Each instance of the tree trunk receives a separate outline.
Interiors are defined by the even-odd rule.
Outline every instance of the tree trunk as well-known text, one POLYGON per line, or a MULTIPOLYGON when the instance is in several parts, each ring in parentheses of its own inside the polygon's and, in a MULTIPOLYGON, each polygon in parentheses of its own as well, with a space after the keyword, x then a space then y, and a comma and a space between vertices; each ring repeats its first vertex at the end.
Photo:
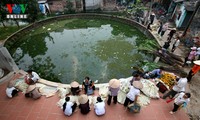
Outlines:
POLYGON ((6 26, 3 21, 1 21, 4 28, 6 27, 6 26))
POLYGON ((174 73, 178 75, 183 74, 181 73, 187 74, 181 67, 173 66, 163 66, 163 67, 165 71, 174 73))
POLYGON ((86 10, 85 0, 83 0, 83 11, 85 14, 86 10))
POLYGON ((16 20, 14 20, 18 28, 20 27, 18 21, 16 20))
POLYGON ((172 53, 168 52, 166 53, 168 54, 174 59, 180 62, 183 62, 183 60, 178 56, 172 53))
POLYGON ((154 52, 155 55, 160 57, 160 60, 167 64, 175 66, 180 66, 184 63, 182 63, 182 59, 181 61, 176 55, 173 55, 173 58, 170 52, 170 55, 168 51, 165 56, 161 53, 157 51, 154 52))

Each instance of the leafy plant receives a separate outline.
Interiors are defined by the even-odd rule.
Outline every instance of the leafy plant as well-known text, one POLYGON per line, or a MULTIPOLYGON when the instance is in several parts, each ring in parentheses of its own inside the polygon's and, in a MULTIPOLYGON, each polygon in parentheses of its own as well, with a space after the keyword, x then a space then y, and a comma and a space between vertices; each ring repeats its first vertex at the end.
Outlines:
POLYGON ((143 66, 143 68, 142 66, 143 71, 151 71, 159 67, 159 64, 154 62, 144 61, 142 62, 143 66))
POLYGON ((146 39, 147 40, 143 40, 143 42, 138 46, 138 50, 145 51, 151 51, 152 52, 156 50, 160 47, 158 43, 154 40, 146 39))
POLYGON ((66 0, 67 6, 66 4, 65 11, 63 11, 67 14, 75 13, 75 10, 73 8, 73 4, 71 0, 66 0))
POLYGON ((131 15, 143 17, 144 12, 142 11, 149 9, 143 5, 141 1, 137 1, 136 4, 130 3, 132 4, 130 4, 125 8, 125 12, 128 14, 132 14, 131 15))

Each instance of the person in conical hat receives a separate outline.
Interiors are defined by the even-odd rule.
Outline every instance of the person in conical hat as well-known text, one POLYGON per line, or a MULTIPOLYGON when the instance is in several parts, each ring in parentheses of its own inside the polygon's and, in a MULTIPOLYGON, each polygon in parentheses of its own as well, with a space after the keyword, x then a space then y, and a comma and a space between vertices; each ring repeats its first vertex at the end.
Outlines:
POLYGON ((117 88, 120 87, 120 81, 116 79, 111 79, 109 82, 109 86, 113 88, 117 88))
POLYGON ((191 50, 189 54, 185 59, 184 64, 181 66, 184 67, 186 65, 190 64, 194 61, 196 54, 197 56, 197 50, 196 52, 197 47, 191 47, 191 50))
POLYGON ((86 114, 89 113, 90 109, 88 96, 84 94, 80 96, 79 99, 79 103, 80 103, 79 107, 82 114, 86 114))
POLYGON ((80 104, 84 104, 87 103, 88 99, 88 96, 83 94, 83 96, 82 94, 79 98, 79 102, 80 104))
POLYGON ((26 91, 26 93, 28 93, 32 91, 36 88, 36 87, 35 83, 34 85, 29 85, 26 91))
POLYGON ((116 79, 111 79, 109 82, 109 91, 107 103, 109 106, 111 104, 112 96, 113 98, 113 103, 116 104, 117 102, 117 98, 118 92, 120 88, 120 81, 116 79))
POLYGON ((79 95, 80 90, 79 85, 79 83, 75 81, 73 81, 73 83, 72 81, 70 85, 71 87, 71 91, 72 95, 79 95))
POLYGON ((143 84, 139 81, 133 81, 133 86, 138 89, 142 89, 143 88, 143 84))
POLYGON ((25 97, 29 98, 38 99, 42 96, 40 91, 38 87, 37 88, 35 84, 31 85, 29 85, 25 94, 25 97))
POLYGON ((190 71, 187 76, 188 82, 190 82, 192 78, 200 69, 200 60, 195 61, 194 62, 193 61, 194 65, 190 71))
POLYGON ((139 81, 133 81, 133 87, 132 85, 130 86, 129 87, 130 90, 129 91, 126 96, 125 102, 124 103, 124 107, 126 107, 130 104, 128 103, 132 104, 130 103, 136 103, 137 101, 137 99, 140 93, 140 89, 144 88, 143 87, 142 83, 139 81))

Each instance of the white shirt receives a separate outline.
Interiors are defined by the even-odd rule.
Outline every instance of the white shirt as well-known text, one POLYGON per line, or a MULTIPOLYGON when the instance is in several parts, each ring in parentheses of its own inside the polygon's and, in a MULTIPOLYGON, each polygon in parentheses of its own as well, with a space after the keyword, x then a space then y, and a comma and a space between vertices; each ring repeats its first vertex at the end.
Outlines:
POLYGON ((187 78, 180 78, 176 85, 174 85, 172 89, 177 92, 185 91, 185 87, 187 83, 188 79, 187 81, 187 78))
POLYGON ((70 101, 68 102, 66 102, 66 108, 64 112, 64 114, 68 116, 72 115, 72 107, 74 103, 70 101))
POLYGON ((6 91, 7 96, 10 98, 12 98, 12 91, 15 90, 15 87, 10 87, 12 88, 7 88, 6 91))
POLYGON ((134 101, 137 94, 138 96, 140 94, 140 90, 133 87, 134 86, 129 86, 130 90, 127 95, 127 99, 128 98, 132 101, 134 101))
POLYGON ((105 114, 105 104, 102 100, 102 102, 99 102, 94 105, 94 107, 96 115, 101 115, 105 114))
POLYGON ((32 72, 32 78, 31 78, 34 82, 38 82, 36 81, 40 79, 39 75, 35 72, 32 72))
POLYGON ((180 42, 179 38, 178 41, 177 39, 174 43, 174 46, 177 46, 175 47, 179 46, 180 42))
POLYGON ((182 92, 181 94, 180 92, 177 98, 175 98, 174 102, 176 103, 174 104, 180 105, 184 103, 184 102, 188 103, 190 100, 191 99, 187 98, 186 99, 182 97, 186 94, 182 92))

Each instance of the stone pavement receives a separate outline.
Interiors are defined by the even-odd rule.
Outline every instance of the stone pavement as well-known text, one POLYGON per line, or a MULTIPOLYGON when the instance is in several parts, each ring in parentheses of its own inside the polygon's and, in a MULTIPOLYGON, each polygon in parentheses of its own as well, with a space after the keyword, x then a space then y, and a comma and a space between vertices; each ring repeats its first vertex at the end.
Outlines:
MULTIPOLYGON (((0 120, 69 120, 102 120, 100 119, 109 120, 134 120, 132 119, 139 120, 189 120, 189 116, 185 113, 184 109, 179 110, 176 114, 171 115, 169 112, 171 109, 172 111, 173 103, 174 102, 166 103, 166 101, 162 99, 151 99, 150 104, 146 106, 142 107, 140 113, 132 113, 126 110, 125 109, 123 105, 119 104, 120 103, 116 104, 111 103, 109 107, 106 103, 106 114, 102 116, 96 116, 94 112, 94 108, 92 104, 91 107, 91 111, 86 115, 82 115, 78 109, 72 116, 68 117, 64 115, 62 109, 55 104, 60 100, 59 96, 57 94, 51 97, 47 98, 43 96, 40 99, 36 100, 25 98, 24 93, 23 95, 20 91, 19 95, 11 99, 10 99, 6 96, 5 91, 7 84, 8 80, 0 84, 0 94, 1 92, 0 101, 0 120)), ((16 74, 14 79, 16 79, 23 76, 21 75, 23 74, 16 74)), ((94 94, 94 96, 99 96, 97 89, 94 94)))

